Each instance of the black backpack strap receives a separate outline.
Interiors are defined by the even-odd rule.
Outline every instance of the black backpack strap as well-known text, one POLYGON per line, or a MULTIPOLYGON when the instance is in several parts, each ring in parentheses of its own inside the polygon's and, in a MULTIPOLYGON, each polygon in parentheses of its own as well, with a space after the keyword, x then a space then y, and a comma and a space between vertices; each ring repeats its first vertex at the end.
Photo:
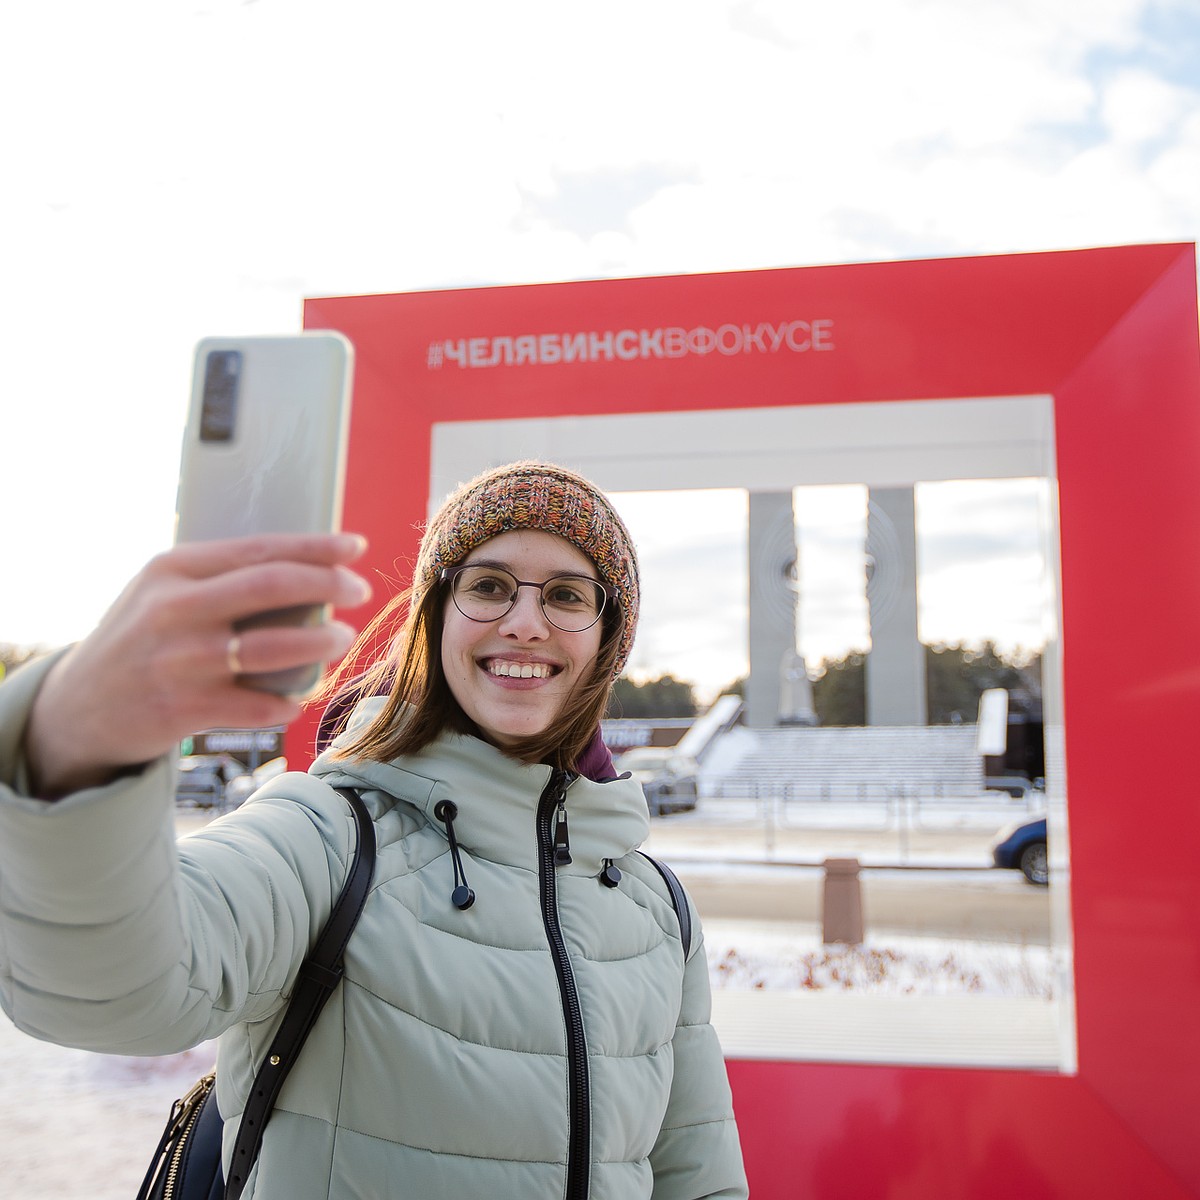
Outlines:
POLYGON ((692 933, 691 912, 683 886, 671 868, 643 851, 638 851, 642 856, 654 866, 666 884, 679 922, 683 954, 686 962, 690 952, 692 933))
POLYGON ((373 821, 358 793, 346 788, 335 789, 350 803, 358 833, 354 856, 345 886, 318 941, 301 968, 291 1001, 252 1087, 237 1134, 225 1192, 226 1200, 238 1200, 260 1150, 264 1130, 279 1092, 325 1002, 343 977, 343 952, 364 905, 374 871, 376 843, 373 821))

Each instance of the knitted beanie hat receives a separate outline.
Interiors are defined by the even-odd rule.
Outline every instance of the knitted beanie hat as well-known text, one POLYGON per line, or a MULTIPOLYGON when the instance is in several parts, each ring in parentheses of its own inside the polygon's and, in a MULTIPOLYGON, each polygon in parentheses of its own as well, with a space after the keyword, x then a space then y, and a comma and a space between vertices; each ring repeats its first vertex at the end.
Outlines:
POLYGON ((484 472, 452 493, 429 521, 420 546, 412 583, 415 604, 437 580, 442 569, 457 564, 474 548, 500 533, 528 528, 553 533, 573 544, 594 562, 603 581, 615 590, 622 621, 614 677, 619 675, 629 657, 639 613, 639 578, 634 546, 625 525, 602 492, 585 478, 560 466, 536 461, 521 461, 484 472))

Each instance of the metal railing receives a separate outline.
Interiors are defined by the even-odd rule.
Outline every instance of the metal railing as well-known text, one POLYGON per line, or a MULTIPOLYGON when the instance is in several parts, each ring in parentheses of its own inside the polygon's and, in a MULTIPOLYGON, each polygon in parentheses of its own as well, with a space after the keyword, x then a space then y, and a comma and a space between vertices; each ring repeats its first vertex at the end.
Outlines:
POLYGON ((886 783, 876 780, 818 780, 784 781, 742 776, 706 776, 700 782, 698 813, 710 815, 719 806, 721 823, 760 830, 765 849, 773 850, 777 836, 799 831, 845 828, 869 834, 894 834, 902 856, 907 853, 910 836, 952 830, 977 820, 980 828, 996 827, 1040 808, 1040 793, 1030 792, 1020 799, 989 790, 958 787, 943 779, 886 783))

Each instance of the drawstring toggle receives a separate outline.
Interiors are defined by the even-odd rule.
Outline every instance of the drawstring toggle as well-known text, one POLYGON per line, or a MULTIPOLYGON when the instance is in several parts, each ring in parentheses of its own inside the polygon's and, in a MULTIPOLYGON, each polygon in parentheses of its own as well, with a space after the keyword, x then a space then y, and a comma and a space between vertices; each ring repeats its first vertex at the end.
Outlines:
POLYGON ((441 800, 435 807, 434 816, 445 825, 452 861, 455 885, 451 897, 452 903, 460 910, 467 910, 474 904, 476 897, 474 891, 467 884, 453 825, 454 821, 458 814, 458 808, 451 800, 441 800))

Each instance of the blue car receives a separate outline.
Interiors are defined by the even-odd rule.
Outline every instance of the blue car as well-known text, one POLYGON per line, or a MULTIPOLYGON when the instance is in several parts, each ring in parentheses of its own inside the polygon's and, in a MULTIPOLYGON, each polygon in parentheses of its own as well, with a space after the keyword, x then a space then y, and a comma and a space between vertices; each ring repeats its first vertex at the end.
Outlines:
POLYGON ((1049 880, 1047 849, 1047 820, 1043 817, 1012 826, 1001 832, 993 846, 993 862, 996 867, 1021 870, 1028 882, 1041 886, 1047 885, 1049 880))

